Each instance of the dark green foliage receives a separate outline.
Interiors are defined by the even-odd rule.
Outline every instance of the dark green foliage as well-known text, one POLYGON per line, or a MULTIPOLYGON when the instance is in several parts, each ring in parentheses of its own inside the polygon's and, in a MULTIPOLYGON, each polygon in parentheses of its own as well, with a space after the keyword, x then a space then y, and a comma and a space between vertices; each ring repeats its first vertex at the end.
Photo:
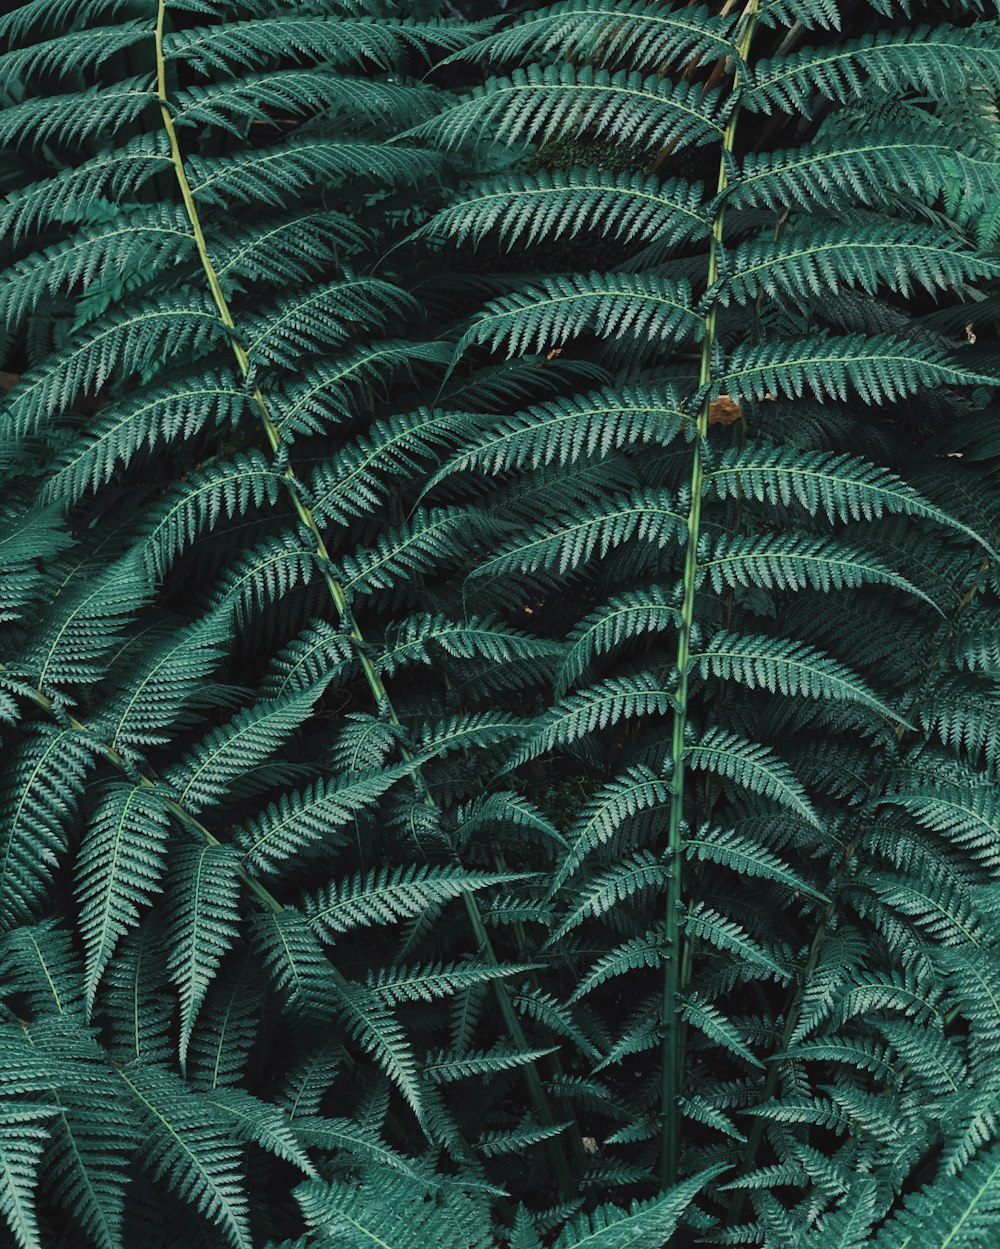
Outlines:
POLYGON ((277 0, 33 0, 0 18, 4 395, 0 409, 0 1215, 18 1249, 542 1248, 969 1246, 985 1243, 999 1208, 998 719, 996 317, 1000 28, 977 2, 754 0, 745 6, 569 0, 476 25, 427 5, 277 0))

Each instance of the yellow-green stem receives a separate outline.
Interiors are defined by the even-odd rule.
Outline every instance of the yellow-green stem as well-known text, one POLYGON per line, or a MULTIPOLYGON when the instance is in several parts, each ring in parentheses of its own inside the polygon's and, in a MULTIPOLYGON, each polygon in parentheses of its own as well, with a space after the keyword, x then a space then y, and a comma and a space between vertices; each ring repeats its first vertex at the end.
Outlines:
MULTIPOLYGON (((704 398, 698 415, 690 486, 691 494, 684 571, 684 585, 676 664, 678 682, 673 723, 671 793, 667 845, 670 873, 666 894, 664 974, 662 1008, 661 1130, 660 1185, 665 1188, 677 1181, 680 1149, 680 1107, 685 1062, 679 1016, 682 958, 680 924, 682 901, 682 858, 684 825, 685 751, 691 639, 694 622, 704 468, 702 447, 708 433, 711 397, 710 390, 717 321, 717 303, 713 300, 707 308, 698 387, 704 398)), ((718 281, 725 219, 725 192, 729 184, 739 110, 737 97, 724 130, 718 182, 719 201, 713 224, 707 283, 709 298, 718 281)), ((756 21, 758 0, 750 0, 738 49, 742 62, 747 62, 756 21)), ((741 89, 738 73, 732 86, 735 94, 741 89)))
MULTIPOLYGON (((158 0, 156 38, 157 97, 180 193, 207 282, 221 322, 226 326, 241 375, 248 377, 251 361, 237 334, 235 322, 210 255, 187 174, 169 106, 163 42, 166 0, 158 0)), ((321 575, 342 625, 356 642, 359 662, 375 703, 395 726, 400 723, 387 691, 375 667, 363 648, 364 639, 344 592, 334 573, 333 565, 319 526, 301 495, 291 466, 284 468, 284 480, 296 514, 312 538, 321 575)), ((526 1087, 535 1113, 543 1127, 556 1123, 542 1081, 534 1063, 523 1068, 526 1087)), ((475 896, 467 892, 462 897, 472 931, 481 954, 494 964, 498 962, 475 896)), ((504 986, 494 981, 495 997, 507 1031, 517 1048, 529 1049, 527 1038, 504 986)), ((250 393, 270 447, 277 453, 283 441, 260 387, 255 385, 250 393)), ((561 1189, 567 1194, 572 1190, 572 1176, 564 1150, 558 1139, 549 1142, 549 1153, 561 1189)), ((424 802, 435 805, 418 767, 413 774, 424 802)))

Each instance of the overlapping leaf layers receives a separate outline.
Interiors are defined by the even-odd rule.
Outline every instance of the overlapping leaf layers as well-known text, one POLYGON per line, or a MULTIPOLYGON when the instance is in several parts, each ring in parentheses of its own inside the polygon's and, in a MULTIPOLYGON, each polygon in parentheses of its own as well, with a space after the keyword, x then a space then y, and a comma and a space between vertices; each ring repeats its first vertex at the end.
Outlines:
POLYGON ((956 5, 949 24, 886 4, 576 5, 534 13, 462 56, 495 78, 449 112, 421 73, 484 32, 323 4, 35 0, 4 19, 2 145, 23 156, 19 188, 0 207, 8 259, 0 296, 14 385, 4 405, 2 906, 4 989, 0 1209, 19 1246, 221 1246, 490 1245, 491 1183, 527 1206, 496 1209, 514 1246, 604 1249, 681 1243, 860 1244, 902 1189, 940 1178, 884 1224, 883 1243, 971 1244, 996 1209, 996 986, 993 923, 996 626, 987 393, 991 305, 965 306, 994 277, 996 28, 956 5), (414 239, 454 158, 480 174, 414 239))
POLYGON ((577 360, 605 369, 603 381, 526 404, 511 390, 490 428, 442 465, 424 499, 491 509, 508 533, 465 580, 468 611, 519 613, 523 629, 562 641, 551 692, 503 772, 537 796, 546 784, 566 841, 529 934, 542 926, 551 992, 571 1002, 588 1043, 549 1080, 596 1148, 584 1173, 587 1186, 631 1188, 726 1164, 689 1226, 705 1244, 853 1244, 883 1218, 902 1188, 940 1177, 940 1189, 885 1230, 886 1244, 973 1244, 997 1199, 995 1162, 968 1162, 996 1126, 997 989, 995 876, 998 859, 994 439, 987 415, 992 301, 969 311, 997 276, 975 209, 997 204, 998 25, 972 6, 757 1, 714 7, 574 0, 530 13, 461 54, 492 76, 458 106, 417 129, 449 150, 476 152, 485 171, 432 222, 439 244, 493 270, 491 298, 468 321, 455 372, 472 378, 508 359, 514 380, 577 360))
MULTIPOLYGON (((501 857, 506 835, 552 843, 550 822, 526 800, 491 793, 462 755, 479 743, 497 753, 516 732, 510 715, 453 698, 423 667, 438 651, 456 655, 476 690, 553 672, 557 647, 492 620, 445 618, 435 584, 464 562, 481 529, 468 510, 419 504, 419 487, 472 421, 421 408, 423 386, 434 396, 452 349, 435 343, 433 289, 377 260, 438 205, 444 158, 427 144, 386 141, 440 107, 424 71, 481 30, 333 4, 35 0, 0 19, 5 108, 0 145, 21 158, 20 185, 0 206, 6 261, 0 294, 9 372, 22 374, 4 401, 2 845, 0 867, 4 1015, 0 1025, 0 1210, 18 1246, 256 1246, 315 1226, 307 1243, 359 1243, 358 1218, 427 1243, 425 1197, 437 1154, 478 1178, 484 1159, 518 1150, 554 1129, 534 1060, 555 1043, 533 1020, 570 1028, 560 1007, 528 977, 536 953, 517 949, 525 862, 501 857), (481 1075, 510 1079, 517 1095, 489 1117, 464 1082, 481 1075), (495 993, 497 1024, 474 1026, 481 997, 495 993), (362 1165, 375 1167, 375 1189, 354 1184, 362 1165), (310 1176, 301 1211, 291 1192, 310 1176), (400 675, 392 702, 382 680, 400 675)), ((665 1239, 691 1186, 662 1202, 599 1216, 665 1239)), ((438 1212, 452 1240, 490 1237, 488 1215, 457 1193, 438 1212)), ((566 1245, 591 1231, 588 1218, 563 1232, 566 1245)))

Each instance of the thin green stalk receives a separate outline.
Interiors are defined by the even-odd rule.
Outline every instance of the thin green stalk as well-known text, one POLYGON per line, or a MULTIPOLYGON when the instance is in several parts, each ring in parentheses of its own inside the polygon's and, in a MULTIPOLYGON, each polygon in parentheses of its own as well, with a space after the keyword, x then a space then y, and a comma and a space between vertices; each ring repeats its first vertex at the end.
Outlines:
MULTIPOLYGON (((664 1189, 677 1181, 680 1139, 680 1100, 683 1088, 684 1058, 679 1011, 683 954, 681 949, 682 859, 684 825, 685 741, 688 720, 689 668, 692 632, 694 624, 704 466, 702 448, 708 432, 711 397, 710 390, 717 321, 717 301, 707 307, 698 386, 704 396, 697 420, 690 487, 691 496, 684 570, 684 585, 676 664, 678 677, 672 739, 672 770, 667 852, 671 870, 666 892, 665 951, 662 1015, 660 1181, 664 1189)), ((718 281, 725 219, 725 192, 729 183, 739 112, 738 97, 724 130, 718 180, 719 203, 713 223, 706 290, 712 291, 718 281)), ((745 25, 737 48, 742 62, 747 62, 756 23, 759 0, 750 0, 744 16, 745 25)), ((738 72, 733 85, 734 94, 741 90, 738 72)))
MULTIPOLYGON (((233 316, 210 256, 170 111, 163 43, 166 0, 158 0, 156 31, 157 96, 177 182, 207 283, 221 321, 229 330, 232 347, 241 375, 249 376, 250 359, 237 333, 233 316)), ((292 468, 288 465, 282 475, 297 516, 311 536, 321 574, 341 624, 358 644, 357 655, 375 704, 395 726, 400 723, 388 692, 365 648, 363 636, 344 591, 334 574, 333 564, 321 532, 301 493, 292 468)), ((538 1070, 533 1063, 524 1067, 524 1078, 535 1115, 543 1126, 552 1126, 556 1122, 538 1070)), ((529 1049, 527 1038, 505 988, 497 980, 493 988, 502 1019, 515 1046, 523 1050, 529 1049)), ((498 961, 476 899, 468 891, 462 897, 473 934, 483 956, 496 965, 498 961)), ((282 437, 259 385, 250 392, 270 447, 276 454, 282 446, 282 437)), ((549 1154, 561 1189, 567 1194, 572 1191, 572 1176, 563 1146, 557 1139, 549 1142, 549 1154)), ((418 767, 413 774, 424 802, 436 806, 418 767)))

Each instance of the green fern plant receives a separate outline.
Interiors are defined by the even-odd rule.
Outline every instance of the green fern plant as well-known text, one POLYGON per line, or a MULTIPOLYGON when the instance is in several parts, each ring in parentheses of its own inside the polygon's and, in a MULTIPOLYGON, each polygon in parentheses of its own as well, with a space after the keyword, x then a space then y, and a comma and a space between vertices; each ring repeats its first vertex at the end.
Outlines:
POLYGON ((0 140, 24 165, 1 208, 5 371, 0 609, 0 963, 3 983, 0 1214, 23 1249, 410 1245, 619 1246, 975 1243, 996 1207, 996 593, 991 421, 998 28, 971 2, 947 7, 754 0, 743 8, 572 2, 530 10, 492 29, 405 5, 213 0, 33 0, 0 18, 0 62, 9 91, 0 140))

